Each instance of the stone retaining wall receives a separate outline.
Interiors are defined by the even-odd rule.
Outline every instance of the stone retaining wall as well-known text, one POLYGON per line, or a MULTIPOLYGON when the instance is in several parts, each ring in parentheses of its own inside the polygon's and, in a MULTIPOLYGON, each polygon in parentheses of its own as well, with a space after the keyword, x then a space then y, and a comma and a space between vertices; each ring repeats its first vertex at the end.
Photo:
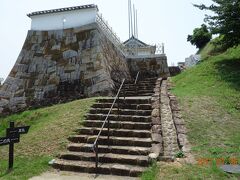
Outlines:
MULTIPOLYGON (((172 118, 176 129, 177 135, 177 140, 179 148, 183 153, 185 157, 184 157, 183 161, 189 163, 195 163, 195 160, 193 156, 190 151, 191 149, 190 143, 189 142, 187 138, 187 129, 186 129, 184 120, 181 114, 181 110, 178 102, 176 96, 172 94, 169 91, 168 95, 170 100, 170 105, 172 113, 172 118)), ((168 88, 170 91, 171 85, 171 84, 168 80, 168 88)))
POLYGON ((159 159, 159 157, 163 155, 163 146, 162 129, 161 118, 160 114, 161 110, 160 99, 160 93, 161 89, 160 89, 162 81, 162 78, 158 78, 160 79, 157 79, 156 84, 154 91, 154 94, 151 99, 152 107, 153 111, 152 112, 152 126, 151 130, 152 146, 149 156, 150 159, 155 160, 159 159))
POLYGON ((162 77, 166 78, 170 76, 169 70, 167 62, 167 58, 165 55, 161 55, 161 56, 150 57, 134 58, 128 58, 127 61, 131 74, 133 77, 139 72, 147 72, 156 76, 157 75, 158 77, 162 77))
POLYGON ((29 31, 22 49, 18 58, 13 68, 0 90, 0 114, 19 111, 39 102, 51 103, 54 98, 56 102, 64 98, 72 98, 86 96, 94 96, 99 94, 103 94, 107 95, 111 94, 114 87, 114 81, 119 81, 124 78, 130 79, 130 74, 125 58, 117 50, 111 42, 99 31, 98 27, 95 23, 78 28, 52 31, 29 31))
POLYGON ((174 159, 176 154, 179 152, 179 148, 177 138, 177 133, 172 116, 172 113, 170 105, 170 100, 168 95, 168 91, 167 80, 163 80, 162 82, 161 89, 161 116, 162 128, 163 142, 164 154, 162 159, 167 161, 172 160, 174 159))
POLYGON ((151 100, 153 112, 152 110, 152 127, 151 131, 152 143, 152 147, 149 156, 150 160, 160 160, 173 162, 176 158, 180 161, 190 163, 195 163, 194 158, 190 152, 190 145, 187 139, 186 131, 187 132, 183 118, 182 118, 178 102, 177 101, 176 96, 172 95, 169 90, 171 86, 169 79, 158 78, 156 82, 156 85, 154 90, 154 94, 151 100), (184 158, 179 159, 176 155, 182 151, 184 158))

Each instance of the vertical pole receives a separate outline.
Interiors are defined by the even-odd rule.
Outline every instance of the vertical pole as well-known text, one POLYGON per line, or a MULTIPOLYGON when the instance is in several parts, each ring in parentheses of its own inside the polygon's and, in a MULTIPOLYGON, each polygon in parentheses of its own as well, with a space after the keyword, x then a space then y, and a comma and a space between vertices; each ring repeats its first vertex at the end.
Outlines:
POLYGON ((136 38, 138 38, 138 13, 136 9, 136 38))
POLYGON ((125 89, 125 84, 123 84, 123 89, 124 93, 123 91, 124 95, 124 105, 125 103, 125 96, 126 98, 125 89))
MULTIPOLYGON (((9 147, 9 165, 8 169, 10 172, 13 168, 14 158, 14 143, 10 142, 9 147)), ((14 122, 10 122, 10 128, 13 129, 14 127, 14 122)), ((9 133, 8 136, 10 135, 9 133)))
POLYGON ((95 148, 96 157, 95 159, 96 163, 95 161, 96 174, 98 171, 98 142, 96 142, 96 148, 95 146, 96 150, 95 148))
POLYGON ((162 54, 166 53, 163 51, 165 51, 164 48, 164 43, 162 43, 162 54))
POLYGON ((130 13, 130 9, 131 3, 130 5, 130 0, 128 0, 128 14, 129 28, 129 38, 131 38, 131 26, 130 13))
POLYGON ((134 36, 135 38, 136 36, 136 20, 135 11, 136 13, 135 9, 135 5, 133 3, 133 14, 134 22, 133 20, 134 26, 134 30, 133 28, 134 36))
POLYGON ((131 36, 133 36, 133 23, 132 20, 133 22, 132 17, 132 5, 131 0, 130 1, 130 12, 131 26, 131 36))
POLYGON ((118 109, 117 111, 118 117, 118 121, 119 119, 119 96, 118 94, 117 100, 118 104, 117 102, 118 109))
POLYGON ((110 139, 109 141, 110 137, 109 139, 110 126, 110 121, 108 117, 108 146, 110 146, 110 141, 109 143, 110 139))

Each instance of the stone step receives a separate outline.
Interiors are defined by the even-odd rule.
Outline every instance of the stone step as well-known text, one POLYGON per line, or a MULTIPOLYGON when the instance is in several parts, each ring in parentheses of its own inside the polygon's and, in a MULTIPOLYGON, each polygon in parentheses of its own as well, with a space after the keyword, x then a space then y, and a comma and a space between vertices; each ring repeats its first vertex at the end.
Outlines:
MULTIPOLYGON (((126 109, 141 110, 151 110, 152 108, 151 104, 127 104, 121 103, 120 105, 119 103, 119 107, 122 109, 126 109)), ((110 108, 112 105, 112 103, 96 103, 91 107, 94 108, 110 108)), ((114 106, 112 107, 116 108, 118 107, 118 104, 114 104, 114 106)))
MULTIPOLYGON (((110 114, 108 118, 110 119, 108 120, 115 121, 124 121, 141 122, 151 122, 151 116, 140 116, 124 115, 118 115, 120 116, 116 115, 110 114)), ((102 120, 106 120, 105 119, 107 115, 105 114, 90 114, 90 113, 86 115, 86 119, 102 120)))
MULTIPOLYGON (((98 145, 98 149, 99 153, 108 153, 121 154, 138 155, 142 155, 147 156, 150 152, 150 148, 142 147, 123 146, 114 146, 98 145)), ((68 145, 68 149, 69 151, 86 152, 91 152, 93 151, 92 146, 92 144, 74 143, 68 145)))
POLYGON ((139 83, 135 84, 124 84, 123 88, 126 87, 137 87, 135 86, 140 87, 148 87, 149 85, 154 86, 155 86, 155 83, 139 83))
MULTIPOLYGON (((111 110, 111 114, 115 114, 128 115, 134 115, 147 116, 151 115, 152 110, 140 110, 124 109, 119 109, 119 112, 117 108, 115 108, 111 110)), ((91 108, 89 111, 89 113, 94 114, 108 114, 109 110, 109 108, 91 108)))
MULTIPOLYGON (((121 137, 133 137, 146 138, 150 138, 151 136, 150 130, 143 130, 125 129, 114 129, 110 128, 109 130, 109 134, 110 136, 121 137)), ((97 135, 99 132, 101 128, 87 127, 83 127, 77 130, 76 130, 79 134, 90 135, 97 135)), ((108 130, 107 128, 103 128, 101 135, 106 136, 108 135, 108 130)), ((107 126, 108 125, 104 126, 107 127, 107 126)))
POLYGON ((53 163, 53 167, 64 171, 73 171, 78 172, 93 173, 108 174, 124 176, 138 177, 139 176, 146 170, 146 167, 137 166, 129 165, 122 165, 109 163, 99 164, 98 169, 95 168, 95 162, 83 161, 75 161, 58 159, 53 163))
MULTIPOLYGON (((124 95, 126 96, 130 97, 141 96, 151 96, 155 93, 133 93, 131 94, 130 93, 124 95)), ((121 93, 120 94, 121 96, 125 96, 123 95, 125 94, 121 93)))
POLYGON ((145 86, 155 87, 157 85, 154 83, 149 83, 141 82, 137 84, 138 87, 145 86))
POLYGON ((143 94, 151 94, 148 96, 152 96, 154 93, 155 92, 151 91, 146 92, 148 91, 144 92, 140 92, 133 90, 135 91, 128 91, 124 93, 125 92, 120 92, 120 96, 123 96, 123 98, 125 94, 125 97, 128 97, 129 95, 140 96, 143 94))
POLYGON ((138 84, 145 83, 147 84, 147 83, 151 84, 155 84, 156 82, 156 80, 142 80, 138 81, 138 84))
MULTIPOLYGON (((152 140, 150 139, 152 138, 145 138, 127 137, 120 137, 110 136, 109 143, 108 141, 108 137, 106 136, 100 136, 98 140, 100 146, 101 145, 106 145, 123 146, 132 146, 147 147, 151 147, 152 140)), ((80 135, 73 135, 69 137, 68 140, 74 143, 94 143, 94 142, 97 137, 98 136, 80 135)))
MULTIPOLYGON (((124 99, 120 99, 116 101, 116 103, 119 102, 119 103, 134 104, 151 104, 151 98, 147 99, 140 99, 134 98, 136 99, 130 99, 126 98, 124 101, 124 99)), ((112 98, 107 98, 105 99, 99 99, 98 102, 103 103, 113 103, 114 99, 112 98)))
POLYGON ((121 92, 125 91, 123 90, 127 91, 140 90, 144 91, 145 90, 149 90, 149 91, 154 89, 156 87, 154 86, 148 85, 150 86, 136 86, 138 87, 134 86, 127 86, 123 88, 122 88, 121 92))
POLYGON ((123 88, 122 87, 121 93, 123 90, 128 91, 138 90, 145 91, 151 91, 157 86, 153 85, 148 85, 144 86, 127 86, 123 88))
MULTIPOLYGON (((99 163, 114 163, 125 164, 141 166, 148 166, 149 164, 148 156, 138 155, 127 155, 123 154, 119 155, 120 154, 104 153, 98 153, 98 157, 99 163)), ((77 152, 69 151, 71 152, 67 152, 60 155, 60 159, 70 160, 81 161, 91 161, 95 162, 96 156, 94 152, 77 152)))
MULTIPOLYGON (((125 92, 126 94, 131 93, 138 93, 136 94, 141 93, 153 93, 153 91, 154 93, 153 88, 144 90, 141 90, 133 88, 134 89, 129 89, 125 90, 125 92)), ((122 93, 124 93, 123 89, 120 93, 124 94, 122 93)))
MULTIPOLYGON (((149 123, 136 122, 122 121, 110 121, 110 123, 109 125, 112 130, 112 128, 121 129, 131 129, 146 130, 150 130, 151 128, 151 124, 149 123)), ((105 121, 97 120, 84 120, 84 122, 83 122, 85 127, 102 127, 102 126, 104 122, 105 121)), ((105 126, 106 128, 107 126, 107 122, 105 126)))
POLYGON ((157 77, 150 77, 146 78, 142 79, 142 80, 149 81, 155 81, 159 78, 157 77))

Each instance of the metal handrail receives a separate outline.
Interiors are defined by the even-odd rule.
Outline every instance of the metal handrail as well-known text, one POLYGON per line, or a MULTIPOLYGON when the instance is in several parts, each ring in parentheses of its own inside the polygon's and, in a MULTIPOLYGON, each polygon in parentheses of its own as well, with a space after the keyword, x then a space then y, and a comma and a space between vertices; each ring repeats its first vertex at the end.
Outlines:
MULTIPOLYGON (((106 122, 108 122, 108 145, 110 144, 109 141, 109 132, 110 126, 109 128, 110 124, 109 126, 110 123, 108 118, 115 104, 117 99, 119 100, 119 96, 121 90, 124 84, 125 80, 124 78, 123 80, 120 87, 119 88, 116 96, 115 97, 110 109, 107 115, 99 132, 96 139, 95 140, 93 144, 93 151, 95 152, 96 156, 95 160, 96 162, 95 168, 97 169, 98 167, 98 141, 103 129, 105 126, 106 122)), ((119 101, 118 102, 118 116, 119 114, 119 101)), ((125 90, 124 92, 124 100, 125 98, 125 90)))
POLYGON ((140 71, 139 71, 136 76, 134 84, 137 84, 137 82, 139 75, 140 71))

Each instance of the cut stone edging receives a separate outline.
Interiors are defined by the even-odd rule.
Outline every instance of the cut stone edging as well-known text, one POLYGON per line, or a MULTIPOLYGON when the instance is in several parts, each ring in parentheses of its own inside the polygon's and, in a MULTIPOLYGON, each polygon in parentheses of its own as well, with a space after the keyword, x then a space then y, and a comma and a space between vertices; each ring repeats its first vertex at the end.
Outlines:
POLYGON ((161 117, 162 127, 163 143, 164 153, 162 158, 161 156, 161 160, 168 161, 174 161, 175 157, 175 155, 179 152, 179 148, 177 140, 177 134, 176 130, 172 116, 172 112, 170 104, 170 100, 168 96, 168 93, 167 80, 164 80, 162 81, 160 98, 161 106, 161 117))
POLYGON ((191 146, 187 138, 187 130, 185 126, 185 122, 181 114, 181 110, 178 102, 176 96, 169 92, 171 88, 171 84, 168 77, 167 83, 168 89, 168 96, 170 100, 170 105, 172 113, 172 117, 176 130, 177 136, 177 140, 179 148, 183 153, 185 157, 180 160, 179 158, 179 160, 184 162, 187 163, 196 163, 196 162, 193 156, 190 151, 191 151, 191 146))
POLYGON ((160 79, 157 79, 155 88, 154 89, 154 94, 151 99, 152 108, 153 110, 151 115, 152 117, 152 126, 151 130, 152 146, 149 156, 150 160, 158 160, 161 155, 162 157, 163 153, 163 145, 162 130, 160 113, 161 109, 160 100, 160 89, 162 81, 162 78, 158 78, 160 79))
POLYGON ((149 156, 150 161, 162 160, 164 161, 173 162, 176 158, 177 153, 182 151, 185 157, 180 159, 178 158, 176 160, 187 163, 194 163, 196 162, 192 154, 190 153, 191 147, 187 139, 185 123, 183 118, 182 118, 178 102, 176 96, 172 95, 169 91, 171 86, 168 79, 157 78, 156 85, 154 89, 154 94, 151 98, 152 109, 151 119, 152 117, 152 126, 151 130, 152 146, 149 156))

